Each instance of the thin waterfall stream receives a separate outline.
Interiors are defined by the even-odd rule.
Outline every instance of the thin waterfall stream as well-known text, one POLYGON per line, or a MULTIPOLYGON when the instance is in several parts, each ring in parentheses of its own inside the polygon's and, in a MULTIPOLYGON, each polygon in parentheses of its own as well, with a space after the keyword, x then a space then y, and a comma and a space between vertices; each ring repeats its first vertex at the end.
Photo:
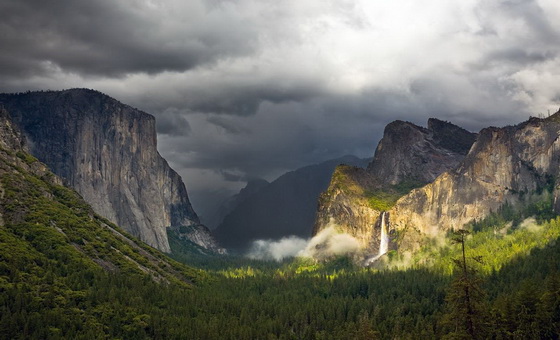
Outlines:
POLYGON ((366 266, 371 264, 377 260, 382 256, 388 252, 389 244, 389 237, 387 229, 386 220, 386 216, 387 212, 382 212, 381 215, 381 221, 380 225, 381 231, 379 249, 378 254, 372 257, 368 258, 365 262, 366 266))

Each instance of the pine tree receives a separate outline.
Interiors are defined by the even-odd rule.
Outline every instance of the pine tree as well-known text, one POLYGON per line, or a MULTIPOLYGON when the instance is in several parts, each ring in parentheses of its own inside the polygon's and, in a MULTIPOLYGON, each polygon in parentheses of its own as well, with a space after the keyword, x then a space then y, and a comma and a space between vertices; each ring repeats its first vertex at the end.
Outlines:
POLYGON ((372 324, 372 320, 371 320, 367 311, 362 311, 358 317, 356 325, 357 327, 353 337, 355 339, 372 340, 381 338, 379 332, 375 330, 372 324))
MULTIPOLYGON (((446 298, 446 312, 443 318, 443 325, 449 330, 445 338, 450 339, 483 339, 487 337, 488 331, 486 322, 487 308, 485 304, 485 294, 482 288, 482 280, 479 278, 475 269, 467 263, 467 258, 465 250, 465 237, 470 233, 465 230, 460 230, 454 233, 453 242, 457 244, 461 244, 462 252, 462 258, 454 260, 457 269, 455 277, 450 286, 446 298)), ((471 258, 479 262, 481 258, 471 258)))

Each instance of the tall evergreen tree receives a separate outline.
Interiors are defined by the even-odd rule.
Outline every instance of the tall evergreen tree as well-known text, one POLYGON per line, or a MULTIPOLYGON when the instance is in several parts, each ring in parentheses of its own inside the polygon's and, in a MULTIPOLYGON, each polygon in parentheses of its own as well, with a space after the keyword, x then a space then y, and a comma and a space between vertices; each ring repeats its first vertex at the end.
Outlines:
MULTIPOLYGON (((486 319, 488 307, 485 304, 485 295, 482 285, 482 281, 478 275, 474 267, 468 264, 465 248, 465 238, 470 233, 466 230, 460 230, 454 233, 453 242, 461 245, 462 255, 460 259, 454 259, 456 267, 455 277, 450 286, 446 298, 446 313, 443 318, 443 324, 448 330, 445 339, 485 339, 488 334, 487 319, 486 319)), ((481 262, 480 258, 477 257, 473 258, 468 258, 481 262)))

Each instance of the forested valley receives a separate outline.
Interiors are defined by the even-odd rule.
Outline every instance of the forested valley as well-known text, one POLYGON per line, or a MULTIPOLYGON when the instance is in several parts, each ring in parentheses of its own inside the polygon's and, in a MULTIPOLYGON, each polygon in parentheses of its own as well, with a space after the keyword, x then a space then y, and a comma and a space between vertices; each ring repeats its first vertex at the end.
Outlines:
POLYGON ((1 225, 0 230, 0 338, 5 339, 435 339, 558 339, 560 335, 560 220, 553 212, 552 194, 519 210, 507 205, 486 218, 449 233, 444 239, 424 240, 422 249, 413 253, 390 251, 370 268, 363 267, 351 257, 332 257, 324 262, 302 257, 276 262, 259 261, 224 255, 198 255, 170 237, 173 259, 138 240, 97 214, 76 192, 61 185, 61 181, 34 157, 23 151, 0 148, 1 225))
POLYGON ((427 339, 435 338, 557 339, 560 333, 560 219, 550 216, 550 204, 537 205, 522 214, 515 214, 509 208, 469 227, 473 233, 465 236, 467 272, 462 272, 460 245, 450 243, 456 234, 450 234, 445 247, 427 246, 404 266, 402 255, 392 252, 378 268, 360 268, 348 257, 334 258, 322 264, 302 257, 277 263, 222 256, 177 255, 177 259, 201 268, 197 270, 169 260, 168 265, 183 273, 187 280, 159 280, 113 256, 120 253, 137 256, 139 252, 127 248, 92 224, 88 211, 70 190, 45 182, 33 175, 4 175, 3 185, 7 188, 3 207, 8 223, 1 229, 0 298, 0 337, 7 339, 60 339, 64 338, 101 339, 108 338, 141 339, 427 339), (87 257, 92 254, 115 264, 120 270, 108 270, 96 265, 87 257), (529 214, 541 217, 528 227, 519 221, 529 214), (44 193, 49 191, 55 202, 46 202, 44 193), (76 230, 74 225, 87 224, 91 229, 76 230), (67 238, 83 244, 82 249, 67 242, 67 238), (465 300, 465 287, 470 290, 469 302, 465 300), (43 225, 44 221, 63 230, 64 234, 51 226, 43 225))

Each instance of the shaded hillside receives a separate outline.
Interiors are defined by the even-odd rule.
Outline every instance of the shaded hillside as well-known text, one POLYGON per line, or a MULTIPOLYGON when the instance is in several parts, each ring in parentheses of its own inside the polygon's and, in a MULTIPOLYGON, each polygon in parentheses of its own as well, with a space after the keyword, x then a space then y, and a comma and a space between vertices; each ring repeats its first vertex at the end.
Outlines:
POLYGON ((225 217, 223 222, 215 231, 217 239, 227 248, 242 249, 248 246, 253 240, 262 239, 278 239, 285 236, 292 235, 303 237, 311 236, 319 193, 326 189, 334 169, 337 165, 343 163, 358 166, 365 166, 368 162, 350 155, 341 158, 302 168, 285 174, 249 197, 246 201, 242 202, 229 214, 225 217))
POLYGON ((233 211, 240 205, 262 189, 270 184, 269 182, 263 179, 253 179, 248 181, 245 187, 240 190, 240 192, 228 198, 222 202, 214 212, 209 214, 209 216, 203 216, 201 217, 209 228, 216 228, 222 223, 225 217, 233 211))
POLYGON ((84 89, 74 89, 62 91, 32 92, 17 94, 0 94, 0 102, 10 113, 17 124, 30 141, 30 152, 48 166, 70 186, 79 192, 95 211, 151 245, 165 252, 170 251, 166 228, 171 227, 176 231, 180 227, 189 227, 207 235, 191 241, 206 240, 198 245, 214 251, 221 251, 204 226, 200 222, 189 201, 186 189, 180 177, 158 153, 156 144, 155 118, 96 91, 84 89))
POLYGON ((145 296, 144 288, 155 289, 163 284, 182 290, 190 288, 192 283, 202 280, 205 275, 200 271, 189 268, 170 259, 163 254, 127 234, 105 219, 95 214, 93 210, 76 192, 61 185, 62 180, 49 171, 47 167, 27 152, 21 135, 11 122, 6 111, 0 109, 0 303, 2 338, 72 338, 76 337, 89 338, 122 336, 133 337, 145 334, 141 327, 134 326, 135 320, 142 321, 142 308, 131 303, 132 296, 145 296))

